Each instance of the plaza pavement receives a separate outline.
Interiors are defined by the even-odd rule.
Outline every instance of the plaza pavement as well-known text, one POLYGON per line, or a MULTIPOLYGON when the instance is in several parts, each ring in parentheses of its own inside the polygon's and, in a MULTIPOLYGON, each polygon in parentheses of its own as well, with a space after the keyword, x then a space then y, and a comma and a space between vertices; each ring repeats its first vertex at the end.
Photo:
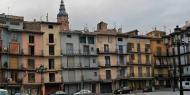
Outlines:
MULTIPOLYGON (((158 91, 154 92, 150 92, 142 93, 143 92, 139 93, 129 94, 124 94, 127 95, 179 95, 179 91, 174 92, 170 91, 158 91)), ((190 91, 186 91, 185 90, 184 95, 190 95, 190 91)))

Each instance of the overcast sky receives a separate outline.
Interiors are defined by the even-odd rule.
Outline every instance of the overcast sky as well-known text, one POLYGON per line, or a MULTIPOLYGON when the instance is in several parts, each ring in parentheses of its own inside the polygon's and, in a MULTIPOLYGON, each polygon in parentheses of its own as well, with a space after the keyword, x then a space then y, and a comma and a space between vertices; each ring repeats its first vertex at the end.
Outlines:
MULTIPOLYGON (((105 21, 109 24, 109 28, 118 27, 116 28, 122 27, 124 32, 132 30, 137 29, 145 33, 152 30, 156 25, 157 29, 164 30, 165 25, 167 31, 172 30, 177 25, 184 25, 184 21, 190 20, 190 0, 64 0, 66 9, 69 15, 69 18, 71 29, 82 29, 86 25, 92 30, 96 29, 96 24, 101 21, 105 21)), ((30 21, 34 19, 40 20, 40 16, 44 20, 47 13, 49 14, 49 21, 56 21, 56 18, 60 4, 60 0, 0 0, 0 13, 4 13, 13 15, 24 16, 26 20, 30 21)))

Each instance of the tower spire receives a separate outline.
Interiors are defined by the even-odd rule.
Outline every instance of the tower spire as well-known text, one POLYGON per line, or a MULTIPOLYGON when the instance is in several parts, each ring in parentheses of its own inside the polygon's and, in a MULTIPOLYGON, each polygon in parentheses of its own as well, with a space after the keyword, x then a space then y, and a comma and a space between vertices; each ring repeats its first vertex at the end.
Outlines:
POLYGON ((59 13, 57 15, 57 22, 62 24, 60 26, 61 31, 68 31, 69 29, 69 24, 68 17, 68 13, 66 11, 65 6, 63 0, 61 0, 60 8, 59 9, 59 13))
POLYGON ((58 12, 57 17, 64 16, 68 16, 68 15, 66 11, 65 6, 63 0, 61 0, 60 8, 59 9, 59 14, 58 12))

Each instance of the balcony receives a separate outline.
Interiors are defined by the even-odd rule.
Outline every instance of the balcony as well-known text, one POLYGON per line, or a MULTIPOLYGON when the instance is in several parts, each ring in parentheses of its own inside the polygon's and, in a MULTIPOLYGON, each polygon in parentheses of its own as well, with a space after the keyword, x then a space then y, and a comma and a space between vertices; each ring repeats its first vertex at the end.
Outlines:
POLYGON ((168 74, 154 74, 154 77, 158 79, 164 79, 172 77, 168 74))
POLYGON ((22 84, 23 83, 23 79, 19 78, 13 80, 12 78, 4 78, 6 77, 2 78, 2 82, 1 80, 2 83, 0 83, 1 84, 22 84))
POLYGON ((62 66, 63 71, 64 70, 71 70, 75 69, 80 70, 86 70, 99 69, 98 65, 96 66, 91 67, 93 66, 64 66, 66 67, 62 66))
POLYGON ((111 64, 105 64, 105 67, 111 67, 111 64))
POLYGON ((132 60, 131 62, 127 62, 127 66, 129 66, 134 65, 135 67, 135 65, 137 66, 141 65, 139 66, 152 66, 152 64, 148 63, 141 63, 141 64, 133 62, 132 60))
POLYGON ((96 52, 92 52, 88 51, 89 52, 84 52, 81 50, 65 50, 63 51, 62 49, 61 53, 62 55, 67 56, 97 56, 97 53, 96 52))
POLYGON ((133 80, 143 80, 152 79, 153 77, 152 78, 151 73, 138 73, 140 74, 136 73, 138 74, 132 73, 131 73, 127 75, 127 78, 133 80))
POLYGON ((117 50, 115 49, 116 50, 111 49, 113 50, 106 50, 97 48, 97 53, 100 54, 117 54, 117 50))
POLYGON ((168 64, 161 64, 157 63, 153 65, 155 66, 153 67, 158 68, 168 68, 172 66, 168 64))
POLYGON ((117 50, 117 54, 122 55, 126 55, 127 53, 123 50, 121 50, 117 49, 116 52, 117 50))

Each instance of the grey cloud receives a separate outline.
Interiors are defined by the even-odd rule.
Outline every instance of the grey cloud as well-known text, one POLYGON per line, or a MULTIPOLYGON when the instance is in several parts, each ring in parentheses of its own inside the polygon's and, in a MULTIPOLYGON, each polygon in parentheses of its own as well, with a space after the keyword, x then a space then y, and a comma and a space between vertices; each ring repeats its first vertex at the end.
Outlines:
MULTIPOLYGON (((66 9, 69 14, 70 22, 72 28, 75 29, 83 29, 84 24, 88 24, 89 28, 89 29, 93 30, 97 23, 102 20, 108 22, 109 26, 113 28, 115 22, 119 28, 122 24, 124 32, 125 31, 129 31, 133 29, 139 29, 139 30, 144 32, 149 31, 153 30, 152 29, 155 25, 159 28, 163 30, 164 25, 168 27, 168 29, 172 29, 177 24, 181 25, 187 20, 189 20, 190 16, 189 0, 64 0, 64 1, 66 5, 66 9)), ((45 19, 45 16, 47 12, 49 13, 49 17, 50 21, 56 21, 56 16, 59 8, 60 0, 1 0, 0 7, 0 13, 8 13, 8 5, 10 8, 10 14, 15 15, 20 15, 25 17, 25 20, 33 20, 35 17, 38 21, 41 16, 45 19)))

